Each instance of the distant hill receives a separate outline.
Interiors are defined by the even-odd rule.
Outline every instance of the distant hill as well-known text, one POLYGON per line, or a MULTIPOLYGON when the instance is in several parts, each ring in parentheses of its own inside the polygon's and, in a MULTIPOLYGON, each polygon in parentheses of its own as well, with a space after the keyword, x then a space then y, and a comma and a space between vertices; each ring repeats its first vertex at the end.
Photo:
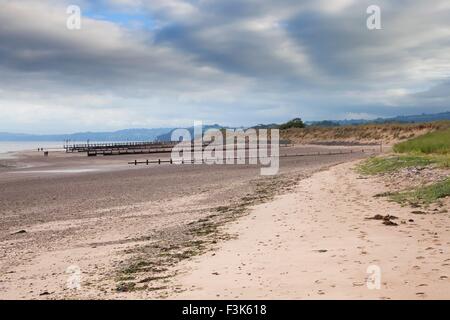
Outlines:
POLYGON ((400 116, 399 116, 392 118, 382 119, 378 119, 375 121, 388 122, 412 123, 429 122, 430 122, 442 120, 450 120, 450 112, 442 112, 444 113, 430 114, 426 114, 424 113, 420 115, 400 116))
MULTIPOLYGON (((157 137, 156 137, 155 141, 171 141, 172 132, 176 129, 173 129, 168 132, 160 135, 157 137)), ((203 133, 208 130, 211 129, 229 129, 229 127, 222 126, 218 124, 215 124, 211 125, 203 125, 202 127, 203 133)), ((184 128, 187 129, 189 131, 192 138, 194 137, 194 127, 187 127, 189 128, 184 128)))
POLYGON ((273 123, 269 124, 259 124, 255 126, 254 126, 250 128, 257 129, 275 129, 279 127, 279 124, 273 123))
POLYGON ((154 129, 127 129, 111 132, 84 132, 69 134, 41 135, 13 133, 6 133, 0 132, 0 141, 63 141, 68 140, 80 142, 90 140, 91 142, 98 141, 106 142, 111 141, 153 141, 160 135, 170 132, 174 128, 158 128, 154 129))
POLYGON ((442 112, 444 113, 430 114, 413 115, 390 117, 392 118, 379 118, 371 120, 360 119, 340 120, 311 121, 305 123, 308 125, 328 126, 332 123, 343 126, 348 125, 355 125, 375 123, 377 124, 384 123, 423 123, 444 120, 450 120, 450 112, 442 112), (328 125, 323 125, 325 123, 328 125))
POLYGON ((331 127, 340 126, 340 123, 339 123, 335 121, 323 120, 324 121, 320 121, 312 123, 311 126, 322 127, 331 127))
MULTIPOLYGON (((89 140, 92 142, 125 141, 169 141, 174 128, 155 128, 149 129, 143 128, 141 129, 127 129, 110 132, 84 132, 68 134, 41 135, 29 134, 0 132, 0 141, 63 141, 68 140, 82 142, 89 140)), ((390 118, 380 118, 372 120, 357 119, 343 120, 306 121, 305 125, 310 126, 327 127, 351 125, 393 123, 423 123, 444 120, 450 120, 450 112, 442 112, 444 113, 402 116, 398 116, 390 118)), ((280 128, 279 124, 272 123, 270 124, 259 124, 251 128, 261 129, 280 128)), ((212 125, 203 125, 203 131, 213 128, 221 129, 230 127, 225 127, 218 124, 212 125)), ((192 136, 194 128, 190 126, 189 130, 192 136)))

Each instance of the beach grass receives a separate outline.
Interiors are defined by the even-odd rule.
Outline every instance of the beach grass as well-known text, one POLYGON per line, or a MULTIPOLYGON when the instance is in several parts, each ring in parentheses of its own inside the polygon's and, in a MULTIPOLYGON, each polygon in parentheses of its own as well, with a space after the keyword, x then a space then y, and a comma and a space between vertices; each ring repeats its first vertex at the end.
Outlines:
POLYGON ((380 157, 372 157, 368 159, 359 165, 357 169, 360 173, 368 175, 373 175, 392 172, 403 168, 414 167, 424 167, 434 163, 438 160, 432 157, 428 157, 417 155, 392 155, 394 156, 380 157))
MULTIPOLYGON (((445 129, 426 134, 395 145, 393 149, 396 154, 386 156, 372 157, 366 160, 359 165, 357 169, 361 174, 369 175, 373 175, 393 172, 403 168, 441 167, 450 168, 450 129, 445 129)), ((435 182, 431 184, 422 186, 412 189, 396 192, 389 192, 385 193, 390 199, 401 204, 420 205, 427 205, 436 202, 440 199, 450 196, 450 176, 444 180, 435 182)))
POLYGON ((398 153, 404 153, 427 154, 435 154, 446 155, 450 154, 450 129, 446 129, 428 133, 424 135, 399 143, 394 146, 393 150, 398 153))
POLYGON ((431 184, 431 185, 420 187, 413 190, 391 193, 389 196, 390 199, 396 202, 403 204, 407 204, 416 205, 425 204, 425 205, 433 203, 443 198, 450 196, 450 178, 445 179, 445 180, 431 184))
POLYGON ((393 149, 396 154, 383 157, 375 157, 369 158, 358 167, 359 173, 372 175, 376 174, 392 172, 403 168, 414 167, 424 167, 433 164, 437 167, 450 167, 450 129, 446 129, 435 131, 394 145, 393 149))

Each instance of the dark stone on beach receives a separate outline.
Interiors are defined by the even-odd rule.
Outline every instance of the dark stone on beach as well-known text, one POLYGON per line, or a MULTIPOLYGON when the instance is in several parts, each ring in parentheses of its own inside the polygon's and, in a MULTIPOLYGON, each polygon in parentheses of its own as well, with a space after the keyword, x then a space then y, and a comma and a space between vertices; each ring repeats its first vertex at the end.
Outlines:
POLYGON ((384 216, 380 215, 381 214, 377 214, 372 217, 368 217, 364 219, 368 220, 383 220, 384 216))
POLYGON ((383 216, 383 215, 378 214, 372 217, 367 218, 365 219, 372 220, 382 220, 386 221, 398 219, 396 216, 390 215, 383 216))
POLYGON ((27 231, 25 230, 19 230, 19 231, 12 233, 12 235, 16 234, 20 234, 27 233, 27 231))
POLYGON ((391 226, 398 226, 398 224, 389 220, 384 220, 383 223, 384 225, 391 226))
POLYGON ((427 213, 423 211, 416 210, 411 212, 413 214, 419 214, 424 215, 422 214, 427 214, 427 213))

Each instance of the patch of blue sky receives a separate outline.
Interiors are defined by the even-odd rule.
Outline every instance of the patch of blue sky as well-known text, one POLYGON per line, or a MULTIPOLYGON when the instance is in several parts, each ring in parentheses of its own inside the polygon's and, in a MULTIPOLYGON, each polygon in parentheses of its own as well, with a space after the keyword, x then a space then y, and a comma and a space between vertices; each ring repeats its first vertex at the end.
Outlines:
POLYGON ((91 19, 107 21, 120 25, 127 28, 135 28, 135 27, 148 29, 152 29, 156 26, 155 21, 151 16, 148 11, 140 11, 136 9, 125 10, 122 8, 117 8, 106 5, 104 1, 90 1, 88 6, 82 7, 82 15, 91 19))

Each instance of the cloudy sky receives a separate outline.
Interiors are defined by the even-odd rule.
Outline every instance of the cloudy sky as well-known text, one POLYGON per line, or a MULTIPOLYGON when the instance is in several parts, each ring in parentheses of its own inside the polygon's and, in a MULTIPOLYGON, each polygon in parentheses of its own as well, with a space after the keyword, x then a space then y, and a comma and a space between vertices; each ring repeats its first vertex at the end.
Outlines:
POLYGON ((0 0, 0 131, 38 133, 112 130, 125 128, 183 126, 192 125, 194 120, 233 126, 279 122, 299 116, 307 120, 357 118, 369 118, 402 114, 431 113, 450 110, 450 2, 446 0, 370 0, 100 0, 96 1, 34 0, 0 0), (381 30, 370 30, 366 27, 367 7, 373 3, 381 8, 381 30), (82 11, 81 30, 67 29, 68 5, 78 5, 82 11))

